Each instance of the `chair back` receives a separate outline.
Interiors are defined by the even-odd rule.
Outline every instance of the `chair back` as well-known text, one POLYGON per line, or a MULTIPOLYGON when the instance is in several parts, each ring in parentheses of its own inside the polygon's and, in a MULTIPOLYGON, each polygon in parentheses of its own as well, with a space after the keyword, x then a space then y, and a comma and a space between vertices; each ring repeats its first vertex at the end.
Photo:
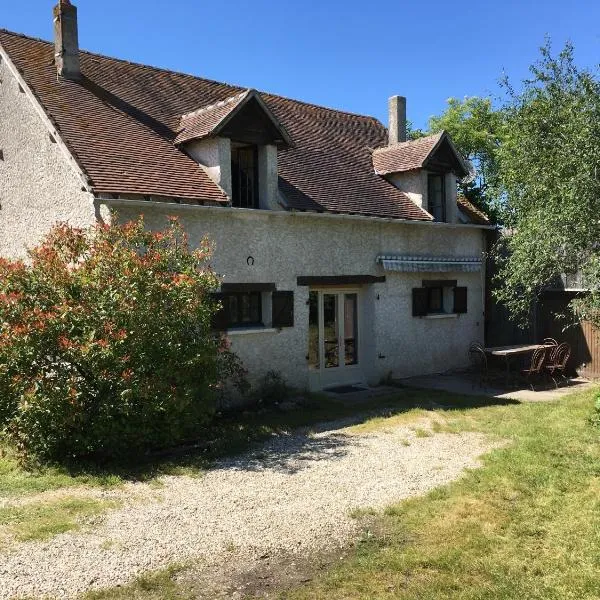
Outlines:
POLYGON ((570 357, 571 352, 571 348, 569 344, 565 343, 561 343, 555 351, 553 357, 553 365, 559 368, 564 371, 566 368, 567 363, 570 357))
POLYGON ((558 346, 558 343, 556 339, 548 337, 543 340, 543 344, 547 346, 558 346))
POLYGON ((546 348, 541 347, 536 349, 533 353, 531 359, 530 369, 529 370, 531 374, 537 374, 541 373, 545 363, 546 357, 546 348))
POLYGON ((477 342, 472 342, 469 347, 468 354, 471 365, 480 369, 483 369, 487 368, 487 358, 484 350, 481 344, 477 342))

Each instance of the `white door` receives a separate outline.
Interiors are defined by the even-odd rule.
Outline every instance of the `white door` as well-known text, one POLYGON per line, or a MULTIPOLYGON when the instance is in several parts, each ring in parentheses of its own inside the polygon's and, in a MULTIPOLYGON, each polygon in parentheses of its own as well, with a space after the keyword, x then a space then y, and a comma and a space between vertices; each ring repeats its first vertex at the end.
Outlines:
POLYGON ((320 389, 331 386, 358 383, 364 381, 360 366, 359 321, 359 291, 355 289, 314 289, 309 292, 309 327, 308 354, 311 389, 320 389))

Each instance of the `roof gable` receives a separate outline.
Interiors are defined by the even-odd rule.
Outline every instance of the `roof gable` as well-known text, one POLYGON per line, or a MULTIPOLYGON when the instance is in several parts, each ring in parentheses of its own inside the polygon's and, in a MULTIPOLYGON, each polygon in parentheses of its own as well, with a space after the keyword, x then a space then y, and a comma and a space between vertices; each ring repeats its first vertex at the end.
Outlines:
POLYGON ((249 89, 237 95, 211 105, 203 107, 182 117, 178 133, 174 141, 178 144, 195 139, 202 139, 206 137, 220 135, 248 143, 266 144, 291 145, 292 141, 286 130, 273 114, 256 90, 249 89))
POLYGON ((456 148, 449 135, 445 130, 436 134, 376 149, 373 153, 373 166, 379 175, 398 173, 424 168, 435 170, 452 171, 462 178, 469 173, 469 165, 456 148))

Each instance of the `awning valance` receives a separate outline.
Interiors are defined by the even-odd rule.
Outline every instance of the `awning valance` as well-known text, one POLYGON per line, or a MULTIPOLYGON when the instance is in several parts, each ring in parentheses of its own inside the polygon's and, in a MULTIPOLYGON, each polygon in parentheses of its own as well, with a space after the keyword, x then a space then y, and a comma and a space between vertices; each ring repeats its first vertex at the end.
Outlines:
POLYGON ((482 261, 480 257, 445 257, 423 256, 383 255, 378 255, 376 261, 377 263, 382 265, 384 269, 389 271, 404 272, 477 272, 481 270, 482 261))

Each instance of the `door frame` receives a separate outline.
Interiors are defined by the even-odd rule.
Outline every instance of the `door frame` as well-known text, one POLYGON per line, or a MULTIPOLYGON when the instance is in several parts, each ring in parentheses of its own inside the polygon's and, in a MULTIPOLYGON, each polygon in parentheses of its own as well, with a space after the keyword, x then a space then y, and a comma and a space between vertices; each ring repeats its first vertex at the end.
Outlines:
POLYGON ((364 384, 364 378, 362 368, 363 352, 361 311, 362 307, 361 288, 353 286, 311 286, 308 291, 318 293, 318 328, 319 368, 309 365, 309 389, 317 390, 338 385, 364 384), (337 304, 337 327, 339 367, 325 367, 324 304, 323 297, 327 294, 335 295, 337 304), (356 330, 357 342, 356 346, 357 362, 352 365, 345 365, 344 318, 344 299, 346 294, 356 294, 356 330))

